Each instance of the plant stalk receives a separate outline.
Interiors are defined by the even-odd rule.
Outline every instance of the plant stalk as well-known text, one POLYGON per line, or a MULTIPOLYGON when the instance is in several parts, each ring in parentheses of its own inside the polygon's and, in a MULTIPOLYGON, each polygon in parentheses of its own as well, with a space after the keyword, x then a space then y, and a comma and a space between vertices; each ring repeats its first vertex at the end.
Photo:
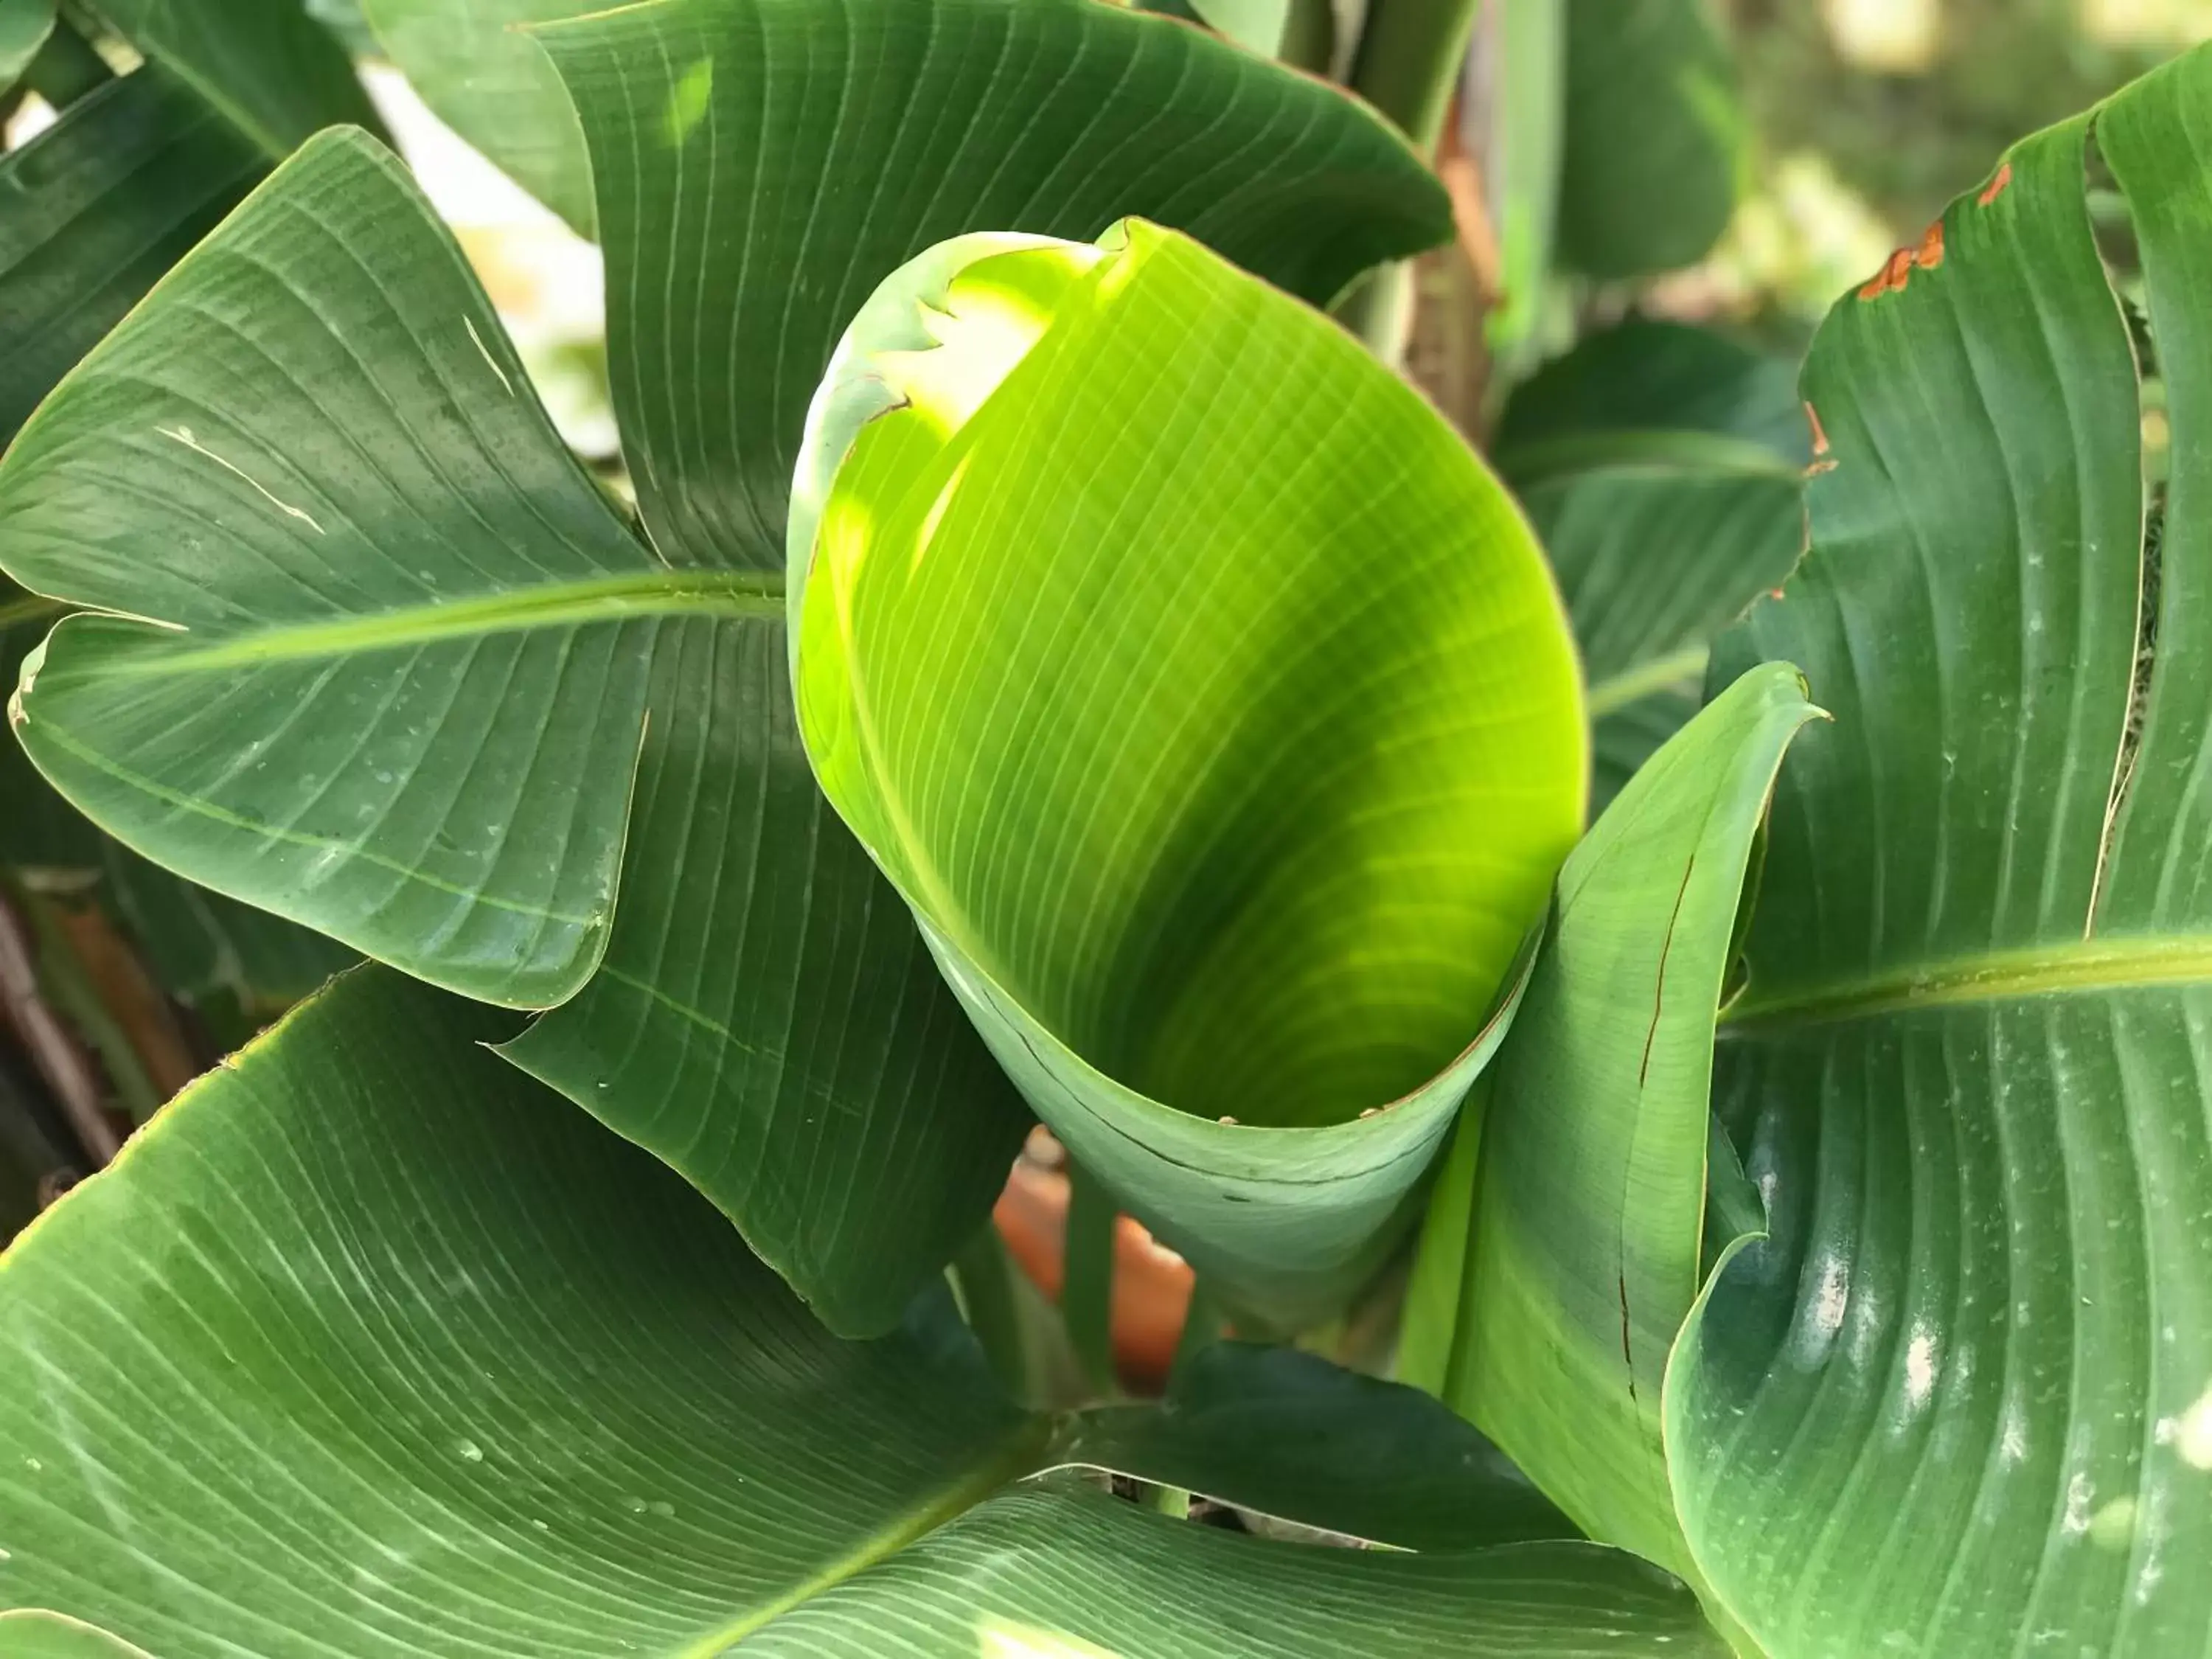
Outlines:
POLYGON ((1093 1174, 1071 1158, 1067 1165, 1070 1194, 1065 1229, 1060 1310, 1073 1346, 1095 1389, 1108 1397, 1118 1393, 1111 1325, 1116 1212, 1112 1196, 1093 1174))
POLYGON ((46 1000, 41 990, 35 935, 12 899, 0 893, 0 1000, 4 1000, 6 1012, 94 1170, 105 1166, 120 1149, 121 1139, 106 1118, 97 1071, 61 1018, 46 1000))
POLYGON ((994 1222, 988 1222, 951 1261, 951 1269, 962 1312, 1000 1383, 1013 1399, 1029 1404, 1036 1395, 1020 1313, 1015 1297, 1014 1268, 994 1222))
POLYGON ((1350 87, 1402 130, 1425 160, 1434 157, 1483 0, 1372 0, 1351 70, 1350 87))

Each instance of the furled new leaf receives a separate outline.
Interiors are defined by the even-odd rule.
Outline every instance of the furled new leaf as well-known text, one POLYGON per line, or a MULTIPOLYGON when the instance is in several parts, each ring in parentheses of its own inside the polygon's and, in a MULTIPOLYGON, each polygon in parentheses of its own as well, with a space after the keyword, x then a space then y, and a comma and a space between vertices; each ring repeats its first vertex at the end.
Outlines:
POLYGON ((1837 465, 1811 482, 1812 550, 1786 589, 1719 647, 1716 674, 1778 656, 1802 664, 1836 723, 1806 734, 1778 788, 1745 995, 1724 1021, 1715 1097, 1767 1207, 1771 1230, 1723 1265, 1680 1341, 1665 1402, 1679 1508, 1699 1567, 1777 1659, 1908 1650, 1971 1658, 2039 1650, 2149 1659, 2203 1652, 2212 1615, 2212 1279, 2208 1076, 2212 1076, 2212 799, 2203 779, 2212 698, 2203 603, 2212 576, 2212 316, 2202 274, 2212 258, 2212 54, 2184 57, 2087 116, 2030 140, 1821 327, 1804 379, 1837 465), (2136 362, 2100 255, 2084 185, 2092 132, 2134 222, 2173 445, 2154 556, 2146 562, 2136 362))
MULTIPOLYGON (((1422 1555, 1276 1545, 1168 1521, 1068 1480, 1023 1482, 1066 1461, 1051 1425, 996 1397, 978 1361, 933 1354, 903 1335, 860 1345, 830 1337, 680 1180, 483 1051, 512 1019, 372 968, 350 975, 173 1104, 118 1161, 51 1212, 0 1260, 0 1595, 65 1616, 26 1622, 53 1653, 106 1652, 76 1620, 175 1659, 239 1651, 542 1655, 604 1652, 942 1656, 1106 1652, 1130 1659, 1237 1650, 1303 1656, 1583 1656, 1622 1635, 1719 1659, 1686 1595, 1632 1557, 1574 1541, 1422 1555)), ((1326 1526, 1337 1466, 1296 1509, 1326 1526)))
POLYGON ((1374 1267, 1518 994, 1521 949, 1583 810, 1581 701, 1556 590, 1504 493, 1429 406, 1323 318, 1177 235, 1135 221, 1096 245, 976 236, 932 251, 885 284, 854 325, 816 406, 792 525, 792 597, 800 727, 827 793, 915 908, 933 949, 998 1055, 1073 1155, 1229 1298, 1289 1324, 1316 1316, 1374 1267))
POLYGON ((1688 1573, 1692 1568, 1675 1519, 1659 1413, 1668 1353, 1700 1285, 1713 1033, 1752 849, 1785 747, 1814 712, 1793 668, 1778 663, 1748 672, 1663 747, 1616 799, 1561 872, 1555 914, 1520 1013, 1490 1083, 1457 1305, 1450 1310, 1449 1362, 1438 1392, 1492 1436, 1586 1530, 1688 1573))
MULTIPOLYGON (((64 623, 21 704, 26 742, 91 814, 158 860, 475 996, 556 1009, 511 1051, 514 1059, 691 1176, 841 1330, 877 1331, 982 1219, 1023 1127, 1019 1102, 951 1004, 902 911, 816 796, 792 728, 775 573, 742 537, 646 546, 560 451, 457 253, 388 161, 355 139, 323 139, 286 170, 58 396, 0 475, 7 562, 44 592, 192 627, 182 636, 113 617, 64 623)), ((1123 204, 1209 224, 1272 275, 1298 278, 1317 224, 1340 264, 1426 239, 1442 198, 1401 143, 1350 100, 1176 24, 1115 15, 1066 75, 972 78, 941 46, 1001 31, 1068 48, 1091 39, 1089 5, 898 7, 690 0, 574 25, 562 51, 608 144, 629 143, 621 104, 680 46, 703 136, 651 121, 613 191, 634 228, 684 230, 637 250, 614 240, 617 373, 687 409, 738 410, 750 457, 789 456, 841 313, 936 225, 1075 212, 1092 228, 1123 204), (825 113, 871 66, 914 79, 916 125, 963 137, 921 220, 872 208, 894 134, 840 126, 825 113), (789 148, 729 143, 768 72, 814 110, 789 148), (1034 124, 1066 139, 1055 159, 1087 181, 1062 190, 987 140, 1034 124), (641 358, 660 334, 735 319, 743 336, 641 358), (1172 166, 1128 140, 1153 131, 1177 142, 1172 166), (790 280, 835 264, 841 289, 790 280), (805 223, 757 207, 806 202, 805 223), (1057 125, 1086 100, 1096 123, 1057 125)), ((680 447, 714 422, 653 422, 627 407, 626 441, 650 506, 680 447)))

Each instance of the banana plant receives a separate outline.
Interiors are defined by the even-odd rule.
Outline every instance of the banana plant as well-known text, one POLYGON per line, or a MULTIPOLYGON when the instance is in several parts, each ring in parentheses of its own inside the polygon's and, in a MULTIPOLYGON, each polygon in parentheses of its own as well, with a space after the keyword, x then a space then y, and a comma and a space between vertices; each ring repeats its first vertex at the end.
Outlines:
MULTIPOLYGON (((1413 144, 1358 98, 1180 18, 1074 0, 653 0, 619 9, 365 0, 363 19, 439 103, 466 97, 453 30, 485 29, 482 131, 606 256, 611 375, 632 500, 563 447, 479 284, 398 158, 327 101, 306 11, 115 4, 102 15, 147 62, 87 97, 210 139, 217 164, 172 198, 87 167, 91 197, 148 215, 147 293, 30 410, 0 463, 18 757, 108 839, 116 890, 285 926, 257 959, 333 981, 170 1103, 0 1255, 0 1651, 38 1656, 708 1653, 1137 1659, 1193 1653, 1412 1656, 2203 1654, 2211 1621, 2212 1293, 2197 888, 2212 836, 2197 619, 2199 272, 2212 260, 2212 53, 2198 53, 2022 146, 1827 319, 1793 396, 1773 366, 1702 334, 1632 321, 1538 373, 1508 403, 1494 469, 1325 307, 1453 230, 1450 202, 1413 144), (1129 1212, 1196 1269, 1204 1307, 1163 1399, 1051 1402, 1021 1387, 976 1260, 1015 1148, 1041 1120, 1099 1209, 1129 1212), (1411 1256, 1395 1383, 1271 1340, 1322 1328, 1411 1256), (2092 163, 2126 208, 2131 245, 2099 244, 2092 163)), ((1443 100, 1389 46, 1423 30, 1382 5, 1352 74, 1425 138, 1443 100)), ((1215 9, 1287 56, 1313 50, 1296 8, 1215 9)), ((1595 276, 1640 264, 1567 222, 1566 247, 1595 276)))

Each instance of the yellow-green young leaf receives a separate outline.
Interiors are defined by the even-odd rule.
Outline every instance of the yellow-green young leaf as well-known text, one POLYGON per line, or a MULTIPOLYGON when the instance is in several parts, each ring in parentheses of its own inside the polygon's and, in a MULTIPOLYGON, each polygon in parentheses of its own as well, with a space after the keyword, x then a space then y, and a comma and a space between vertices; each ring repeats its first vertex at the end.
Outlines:
POLYGON ((152 1659, 141 1650, 84 1621, 46 1610, 21 1608, 0 1612, 0 1650, 14 1659, 152 1659))
POLYGON ((697 1659, 725 1652, 824 1659, 1024 1659, 1067 1654, 1152 1659, 1250 1653, 1276 1659, 1583 1659, 1621 1647, 1708 1659, 1723 1653, 1680 1587, 1624 1553, 1569 1539, 1472 1433, 1417 1396, 1302 1357, 1224 1350, 1181 1409, 1118 1407, 1055 1423, 998 1396, 978 1355, 923 1340, 919 1328, 863 1344, 831 1337, 673 1173, 483 1050, 514 1019, 371 967, 349 975, 171 1105, 112 1164, 46 1213, 0 1260, 0 1642, 7 1659, 232 1659, 235 1655, 697 1659), (1378 1522, 1432 1553, 1299 1547, 1169 1521, 1073 1478, 1030 1479, 1069 1463, 1123 1465, 1320 1526, 1378 1522), (1383 1506, 1365 1480, 1379 1468, 1405 1501, 1383 1506))
POLYGON ((1723 1018, 1714 1098, 1767 1206, 1768 1231, 1723 1265, 1682 1337, 1666 1390, 1667 1434, 1684 1529, 1707 1578, 1775 1659, 1857 1659, 1881 1653, 2194 1659, 2212 1628, 2212 54, 2200 51, 2014 151, 1912 251, 1830 313, 1804 374, 1836 465, 1811 481, 1812 549, 1783 593, 1716 647, 1717 673, 1775 657, 1799 663, 1836 721, 1806 732, 1778 788, 1745 993, 1723 1018), (2172 443, 2161 530, 2147 545, 2136 353, 2108 279, 2084 173, 2094 139, 2134 226, 2172 443))
POLYGON ((1674 1517, 1659 1414, 1668 1353, 1700 1285, 1713 1033, 1749 860, 1783 753, 1814 710, 1794 670, 1778 663, 1747 672, 1664 745, 1626 787, 1565 865, 1555 912, 1521 1011, 1491 1078, 1474 1189, 1440 1190, 1431 1202, 1449 1212, 1472 1204, 1473 1224, 1460 1242, 1437 1236, 1435 1249, 1462 1248, 1455 1304, 1408 1305, 1409 1338, 1418 1351, 1435 1346, 1441 1316, 1449 1358, 1438 1393, 1492 1437, 1588 1531, 1687 1574, 1691 1563, 1674 1517))
MULTIPOLYGON (((196 252, 48 403, 0 468, 0 562, 34 592, 190 631, 106 617, 64 620, 19 702, 23 739, 76 805, 155 860, 471 996, 552 1009, 507 1056, 683 1170, 840 1332, 880 1332, 985 1218, 1029 1116, 937 975, 905 909, 819 796, 799 744, 781 635, 783 504, 810 396, 850 313, 902 261, 949 234, 990 225, 1089 235, 1129 210, 1185 226, 1267 278, 1324 296, 1360 267, 1449 234, 1444 193, 1401 138, 1353 99, 1176 23, 1079 0, 665 0, 546 30, 594 151, 610 269, 611 345, 626 453, 651 540, 631 532, 563 452, 458 251, 392 160, 356 136, 313 141, 196 252)), ((575 11, 553 0, 428 8, 376 0, 433 100, 495 112, 520 153, 561 87, 507 76, 538 43, 501 34, 497 60, 470 52, 488 23, 575 11)), ((191 208, 183 178, 151 205, 191 208)))
POLYGON ((1558 595, 1528 531, 1501 489, 1429 406, 1322 317, 1176 234, 1134 221, 1092 245, 987 236, 937 248, 888 282, 849 331, 817 403, 794 491, 790 589, 800 728, 827 793, 914 907, 940 964, 1036 1110, 1128 1206, 1246 1310, 1291 1323, 1316 1316, 1374 1265, 1510 1012, 1522 946, 1581 817, 1586 751, 1577 671, 1558 595))

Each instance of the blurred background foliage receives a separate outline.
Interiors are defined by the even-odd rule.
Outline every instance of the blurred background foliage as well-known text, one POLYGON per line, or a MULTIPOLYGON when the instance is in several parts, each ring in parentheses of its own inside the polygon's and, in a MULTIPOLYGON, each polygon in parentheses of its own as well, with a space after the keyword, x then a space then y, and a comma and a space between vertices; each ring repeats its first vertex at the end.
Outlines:
POLYGON ((1722 0, 1736 48, 1751 134, 1745 190, 1731 230, 1707 261, 1656 286, 1654 307, 1703 321, 1727 318, 1757 325, 1777 346, 1798 347, 1838 292, 1865 278, 1893 247, 1911 241, 1951 198, 1987 175, 1996 156, 2023 135, 2080 111, 2183 47, 2212 35, 2212 0, 1722 0))

